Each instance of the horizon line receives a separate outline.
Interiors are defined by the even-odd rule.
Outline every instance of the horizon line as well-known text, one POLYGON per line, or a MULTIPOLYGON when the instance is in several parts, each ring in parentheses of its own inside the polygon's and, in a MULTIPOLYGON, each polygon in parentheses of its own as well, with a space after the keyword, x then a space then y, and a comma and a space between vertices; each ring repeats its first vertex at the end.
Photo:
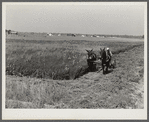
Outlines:
POLYGON ((101 34, 97 33, 99 34, 95 33, 94 34, 90 33, 83 33, 69 32, 41 32, 27 31, 18 31, 9 29, 5 29, 5 30, 9 30, 19 32, 26 33, 24 32, 31 33, 49 33, 53 34, 51 33, 60 34, 78 34, 91 35, 106 35, 119 36, 144 36, 144 34, 137 35, 127 34, 101 34))

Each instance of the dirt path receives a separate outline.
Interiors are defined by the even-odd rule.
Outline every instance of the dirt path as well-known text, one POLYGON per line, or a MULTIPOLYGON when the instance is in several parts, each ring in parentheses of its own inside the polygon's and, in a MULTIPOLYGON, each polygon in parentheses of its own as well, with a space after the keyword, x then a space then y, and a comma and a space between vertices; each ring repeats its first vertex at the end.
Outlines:
MULTIPOLYGON (((17 89, 15 93, 21 94, 19 88, 23 86, 25 90, 25 88, 29 86, 29 93, 34 95, 31 96, 33 105, 35 105, 34 101, 38 98, 43 108, 101 108, 112 108, 127 108, 125 109, 134 108, 143 108, 144 106, 143 102, 144 96, 144 82, 143 78, 144 74, 144 53, 143 49, 144 49, 143 45, 139 47, 136 47, 128 51, 119 54, 113 55, 117 62, 117 67, 109 73, 105 75, 102 74, 102 71, 93 72, 89 72, 89 73, 75 80, 55 80, 45 79, 27 78, 23 77, 7 76, 6 82, 7 90, 8 92, 13 81, 17 83, 13 86, 17 85, 16 88, 17 89), (39 93, 36 91, 40 91, 39 93), (46 88, 48 91, 47 93, 46 88)), ((9 98, 6 102, 8 108, 14 105, 9 101, 10 97, 6 97, 9 98)), ((41 105, 36 105, 36 108, 41 107, 41 105)), ((15 99, 21 100, 21 98, 10 98, 15 99)), ((23 90, 22 94, 25 94, 23 90)), ((21 105, 26 107, 26 105, 21 105)), ((22 97, 25 98, 26 96, 22 97)))

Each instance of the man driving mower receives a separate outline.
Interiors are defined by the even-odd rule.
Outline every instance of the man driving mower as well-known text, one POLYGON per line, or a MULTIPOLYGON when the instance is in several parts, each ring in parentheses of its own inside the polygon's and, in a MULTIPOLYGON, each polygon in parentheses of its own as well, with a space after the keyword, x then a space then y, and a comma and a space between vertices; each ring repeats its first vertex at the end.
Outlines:
POLYGON ((112 54, 112 53, 108 47, 106 48, 108 57, 109 63, 110 68, 111 66, 112 54))

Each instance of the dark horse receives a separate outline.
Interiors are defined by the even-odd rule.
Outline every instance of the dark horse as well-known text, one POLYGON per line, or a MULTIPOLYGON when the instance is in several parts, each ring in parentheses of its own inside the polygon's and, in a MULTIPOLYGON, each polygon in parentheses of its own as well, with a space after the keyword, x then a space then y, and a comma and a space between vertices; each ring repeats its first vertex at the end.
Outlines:
POLYGON ((96 54, 93 52, 93 48, 92 50, 86 50, 88 53, 88 60, 87 58, 88 67, 90 71, 94 71, 96 68, 96 64, 94 64, 94 62, 97 58, 96 54))
POLYGON ((108 56, 106 51, 105 48, 103 49, 100 48, 101 52, 100 51, 101 57, 100 58, 102 63, 102 67, 103 73, 104 75, 108 70, 110 61, 110 57, 108 56))

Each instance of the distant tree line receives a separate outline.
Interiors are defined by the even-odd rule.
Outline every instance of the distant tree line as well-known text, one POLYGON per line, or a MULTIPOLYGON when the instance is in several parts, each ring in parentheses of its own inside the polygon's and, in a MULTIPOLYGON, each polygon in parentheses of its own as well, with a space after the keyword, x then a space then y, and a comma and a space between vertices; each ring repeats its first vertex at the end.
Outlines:
POLYGON ((11 34, 11 30, 6 30, 6 33, 11 34))
MULTIPOLYGON (((96 36, 101 37, 114 37, 127 38, 144 38, 144 35, 137 36, 133 35, 113 35, 99 34, 84 34, 82 35, 89 37, 87 36, 98 37, 96 36)), ((76 36, 80 36, 83 34, 79 34, 67 33, 61 33, 61 35, 71 36, 75 37, 76 36)), ((7 30, 6 28, 6 33, 9 34, 14 34, 18 35, 18 32, 11 30, 7 30)), ((56 35, 59 33, 52 33, 56 35)), ((33 33, 35 32, 30 32, 33 33)))

